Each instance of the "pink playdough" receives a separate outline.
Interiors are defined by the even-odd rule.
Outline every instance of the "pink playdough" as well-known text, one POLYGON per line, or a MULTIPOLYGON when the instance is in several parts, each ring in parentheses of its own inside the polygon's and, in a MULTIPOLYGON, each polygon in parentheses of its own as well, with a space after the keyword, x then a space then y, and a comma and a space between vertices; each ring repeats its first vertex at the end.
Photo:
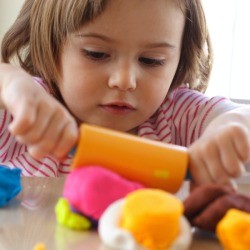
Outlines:
POLYGON ((85 215, 90 217, 96 220, 98 220, 106 208, 113 202, 125 196, 129 193, 133 191, 145 187, 139 183, 134 182, 130 181, 111 171, 98 166, 85 166, 75 170, 69 174, 66 180, 64 187, 63 195, 69 202, 72 207, 85 215))

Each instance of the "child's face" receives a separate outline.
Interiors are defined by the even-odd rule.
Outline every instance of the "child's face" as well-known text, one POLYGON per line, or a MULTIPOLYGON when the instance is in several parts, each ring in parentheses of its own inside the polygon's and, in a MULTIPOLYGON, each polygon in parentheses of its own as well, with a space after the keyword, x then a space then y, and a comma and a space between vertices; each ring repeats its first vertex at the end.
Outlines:
POLYGON ((182 36, 185 22, 184 16, 174 0, 110 0, 104 12, 93 21, 83 26, 79 32, 69 35, 63 48, 60 60, 60 66, 61 80, 59 80, 59 88, 68 107, 75 116, 79 122, 85 122, 123 131, 130 131, 151 117, 165 98, 177 68, 181 51, 182 36))

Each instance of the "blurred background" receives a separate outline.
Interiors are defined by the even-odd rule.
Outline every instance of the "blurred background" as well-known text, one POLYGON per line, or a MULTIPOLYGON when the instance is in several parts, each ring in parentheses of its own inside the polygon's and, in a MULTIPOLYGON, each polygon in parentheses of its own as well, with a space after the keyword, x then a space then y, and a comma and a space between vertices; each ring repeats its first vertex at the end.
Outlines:
MULTIPOLYGON (((214 49, 214 65, 210 82, 208 89, 206 93, 211 96, 214 95, 221 95, 226 96, 238 102, 246 103, 250 103, 250 82, 248 74, 250 63, 249 64, 250 52, 250 30, 249 26, 250 22, 250 17, 249 13, 250 7, 250 0, 203 0, 204 7, 214 49)), ((24 0, 0 0, 0 43, 5 32, 14 20, 24 0)))
POLYGON ((0 42, 5 32, 11 24, 12 23, 13 23, 17 15, 17 14, 21 7, 24 1, 25 0, 0 0, 0 42))

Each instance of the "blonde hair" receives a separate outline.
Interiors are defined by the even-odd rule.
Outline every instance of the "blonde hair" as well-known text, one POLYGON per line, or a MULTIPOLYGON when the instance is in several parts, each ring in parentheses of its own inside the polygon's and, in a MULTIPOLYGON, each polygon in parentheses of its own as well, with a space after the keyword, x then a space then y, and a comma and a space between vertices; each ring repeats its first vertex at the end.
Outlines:
MULTIPOLYGON (((26 0, 15 22, 4 36, 1 47, 1 53, 2 61, 6 63, 11 63, 13 58, 17 58, 21 67, 32 75, 41 77, 46 83, 56 98, 63 101, 57 86, 58 69, 57 66, 61 48, 68 34, 77 31, 84 24, 92 20, 102 13, 105 8, 106 3, 110 0, 26 0)), ((202 91, 206 89, 209 76, 211 69, 211 47, 204 14, 200 0, 177 0, 180 5, 186 18, 185 31, 184 29, 182 50, 179 64, 175 76, 171 85, 171 90, 183 83, 189 83, 190 88, 202 91)))

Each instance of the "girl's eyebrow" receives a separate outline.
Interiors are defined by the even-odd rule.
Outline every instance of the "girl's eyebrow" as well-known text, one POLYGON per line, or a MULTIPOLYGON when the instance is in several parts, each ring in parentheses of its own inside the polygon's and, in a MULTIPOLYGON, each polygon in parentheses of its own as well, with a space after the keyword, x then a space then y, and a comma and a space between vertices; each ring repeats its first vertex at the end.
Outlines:
POLYGON ((166 47, 164 48, 176 49, 176 46, 168 42, 160 42, 158 43, 150 43, 145 46, 145 47, 152 48, 157 48, 164 47, 162 48, 166 47))
MULTIPOLYGON (((75 36, 78 38, 88 38, 88 37, 92 38, 96 38, 102 40, 106 42, 111 42, 115 43, 116 42, 115 40, 108 37, 107 36, 95 33, 87 33, 85 34, 76 34, 75 36)), ((154 43, 145 43, 144 47, 151 48, 165 48, 176 49, 176 46, 168 42, 158 42, 154 43)))
POLYGON ((86 34, 76 34, 76 37, 81 38, 85 38, 85 37, 89 38, 88 37, 100 39, 107 42, 114 42, 116 41, 104 35, 99 34, 95 33, 88 33, 86 34))

